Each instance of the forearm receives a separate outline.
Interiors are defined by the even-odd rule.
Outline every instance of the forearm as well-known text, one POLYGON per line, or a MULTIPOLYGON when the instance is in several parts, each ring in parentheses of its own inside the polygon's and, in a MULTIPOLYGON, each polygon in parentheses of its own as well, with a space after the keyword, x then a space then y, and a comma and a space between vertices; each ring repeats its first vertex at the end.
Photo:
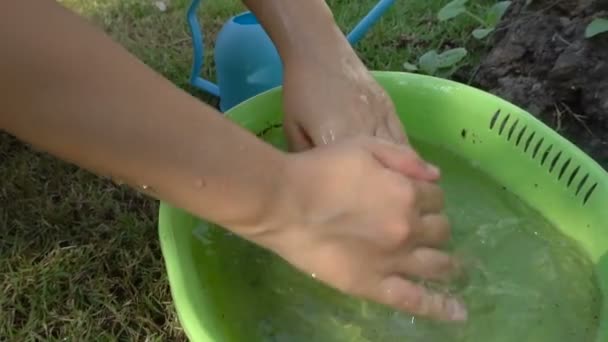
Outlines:
POLYGON ((255 15, 268 33, 287 67, 293 64, 311 63, 333 63, 345 58, 357 58, 348 42, 336 23, 330 9, 324 0, 242 0, 245 4, 255 15))
POLYGON ((284 158, 283 154, 222 117, 217 111, 203 104, 158 75, 92 26, 50 0, 6 0, 1 2, 0 41, 3 50, 0 60, 0 74, 3 80, 0 84, 0 128, 48 152, 98 174, 120 180, 201 216, 225 225, 253 224, 268 205, 267 200, 276 189, 284 158))

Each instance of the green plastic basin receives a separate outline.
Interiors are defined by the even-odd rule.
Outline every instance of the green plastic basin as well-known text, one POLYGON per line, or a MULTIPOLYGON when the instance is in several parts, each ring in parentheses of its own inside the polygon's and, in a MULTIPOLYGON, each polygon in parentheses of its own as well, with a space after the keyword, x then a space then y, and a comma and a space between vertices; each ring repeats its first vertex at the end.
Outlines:
MULTIPOLYGON (((566 235, 579 243, 593 262, 601 294, 600 325, 596 342, 608 341, 608 174, 594 161, 571 143, 525 111, 495 96, 465 85, 442 79, 414 74, 395 72, 374 72, 375 76, 392 98, 410 137, 420 141, 427 141, 449 150, 464 160, 473 160, 480 170, 538 212, 566 235)), ((161 245, 176 310, 181 324, 191 341, 229 341, 234 324, 224 319, 217 303, 217 288, 230 287, 220 264, 214 263, 213 259, 202 255, 205 251, 204 245, 192 243, 196 229, 202 225, 200 219, 166 203, 161 203, 159 215, 159 229, 161 245)), ((247 129, 258 134, 270 129, 280 129, 282 118, 281 88, 277 88, 248 100, 230 111, 227 116, 247 129)), ((244 308, 251 305, 266 305, 253 298, 235 297, 244 308)), ((450 165, 443 165, 443 173, 450 173, 450 165)), ((242 248, 235 243, 234 248, 242 248)))

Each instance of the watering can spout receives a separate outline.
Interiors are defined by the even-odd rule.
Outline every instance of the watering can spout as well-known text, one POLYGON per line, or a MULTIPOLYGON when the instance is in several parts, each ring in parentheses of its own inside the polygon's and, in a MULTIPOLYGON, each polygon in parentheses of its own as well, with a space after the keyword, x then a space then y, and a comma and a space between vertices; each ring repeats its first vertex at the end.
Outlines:
POLYGON ((357 44, 363 37, 380 18, 391 6, 396 0, 380 0, 370 12, 356 25, 348 35, 347 38, 350 44, 353 45, 357 44))

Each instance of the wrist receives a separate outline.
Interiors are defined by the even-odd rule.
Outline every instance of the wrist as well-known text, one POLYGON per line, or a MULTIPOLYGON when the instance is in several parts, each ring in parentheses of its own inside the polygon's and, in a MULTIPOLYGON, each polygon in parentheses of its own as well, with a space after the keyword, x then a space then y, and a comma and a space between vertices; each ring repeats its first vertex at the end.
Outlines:
POLYGON ((283 61, 285 68, 312 65, 324 65, 328 67, 332 67, 339 66, 347 60, 358 60, 358 57, 346 38, 332 18, 331 22, 316 25, 315 27, 309 27, 303 28, 299 31, 308 31, 302 33, 300 39, 296 40, 292 43, 277 47, 283 61))
POLYGON ((309 181, 306 181, 305 163, 299 163, 298 160, 301 159, 299 154, 285 154, 280 169, 275 172, 276 187, 270 196, 265 198, 265 203, 263 212, 258 217, 258 221, 252 226, 247 227, 243 230, 245 238, 272 250, 276 252, 280 251, 285 238, 285 232, 290 230, 294 224, 304 224, 303 220, 306 209, 303 203, 309 203, 313 200, 309 194, 309 181))
POLYGON ((243 0, 255 15, 271 38, 279 53, 284 64, 300 64, 304 61, 316 60, 322 63, 330 59, 336 59, 335 57, 353 52, 346 38, 338 26, 328 5, 325 0, 308 0, 304 1, 296 0, 243 0))
POLYGON ((264 158, 259 158, 257 170, 262 169, 265 171, 254 173, 261 178, 251 179, 251 183, 255 183, 255 190, 252 196, 244 196, 239 199, 234 199, 232 204, 235 208, 229 211, 234 214, 219 220, 218 224, 228 228, 237 234, 251 240, 256 240, 257 236, 265 235, 269 232, 276 230, 279 225, 284 198, 285 186, 290 163, 288 154, 270 147, 269 155, 264 158))

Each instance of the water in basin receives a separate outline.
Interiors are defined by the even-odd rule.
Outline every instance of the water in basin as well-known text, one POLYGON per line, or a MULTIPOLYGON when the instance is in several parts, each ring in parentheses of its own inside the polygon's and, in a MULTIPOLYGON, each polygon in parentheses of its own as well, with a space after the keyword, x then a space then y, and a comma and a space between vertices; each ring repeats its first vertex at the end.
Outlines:
MULTIPOLYGON (((225 328, 236 341, 347 342, 408 342, 551 342, 594 341, 599 323, 600 294, 591 263, 576 243, 563 235, 541 216, 467 162, 444 150, 426 144, 415 143, 423 156, 443 168, 442 185, 446 192, 447 211, 452 223, 453 239, 450 248, 467 262, 468 283, 455 291, 465 299, 470 308, 470 320, 463 324, 449 324, 429 321, 344 295, 318 283, 310 275, 301 274, 277 257, 219 228, 202 225, 194 231, 193 242, 202 280, 213 299, 225 328)), ((277 130, 268 140, 278 146, 284 146, 284 142, 277 130)))

